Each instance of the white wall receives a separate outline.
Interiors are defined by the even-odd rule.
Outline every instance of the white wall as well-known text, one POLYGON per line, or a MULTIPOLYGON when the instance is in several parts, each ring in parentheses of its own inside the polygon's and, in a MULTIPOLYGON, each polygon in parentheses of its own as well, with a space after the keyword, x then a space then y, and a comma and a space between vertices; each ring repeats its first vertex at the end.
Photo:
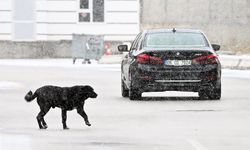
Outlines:
POLYGON ((0 40, 11 40, 11 19, 12 21, 11 15, 12 17, 11 12, 11 0, 0 0, 0 40))
POLYGON ((105 0, 104 5, 105 3, 104 12, 105 10, 104 23, 78 23, 78 11, 79 0, 37 0, 37 40, 50 40, 67 39, 71 39, 72 33, 81 34, 101 34, 105 35, 105 40, 133 40, 135 36, 139 31, 139 0, 105 0))
MULTIPOLYGON (((81 34, 100 34, 105 35, 105 39, 108 40, 122 41, 127 40, 133 40, 136 35, 139 31, 139 0, 104 0, 104 11, 105 13, 104 18, 105 18, 103 23, 78 23, 78 12, 79 0, 36 0, 36 10, 35 14, 36 18, 36 31, 35 40, 61 40, 72 39, 72 33, 81 34)), ((12 9, 14 0, 0 0, 0 40, 13 40, 13 29, 12 25, 13 21, 12 14, 12 9)))

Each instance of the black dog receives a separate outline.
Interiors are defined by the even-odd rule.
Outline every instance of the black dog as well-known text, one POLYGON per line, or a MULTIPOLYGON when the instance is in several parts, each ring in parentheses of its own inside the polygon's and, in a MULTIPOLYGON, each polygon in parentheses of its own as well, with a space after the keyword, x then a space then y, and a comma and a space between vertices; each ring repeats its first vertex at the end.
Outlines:
POLYGON ((57 107, 61 108, 62 112, 62 117, 63 129, 69 129, 66 124, 67 115, 67 111, 70 110, 77 109, 77 113, 81 115, 84 119, 86 125, 91 126, 91 125, 88 120, 88 117, 84 110, 84 104, 86 99, 91 98, 95 98, 98 96, 97 95, 92 87, 87 85, 88 86, 80 86, 66 87, 48 86, 44 86, 36 90, 34 94, 30 90, 25 96, 25 100, 28 102, 32 101, 33 99, 37 98, 37 102, 40 108, 40 112, 38 113, 37 118, 38 124, 40 129, 46 129, 47 125, 44 119, 44 117, 51 107, 53 108, 57 107))

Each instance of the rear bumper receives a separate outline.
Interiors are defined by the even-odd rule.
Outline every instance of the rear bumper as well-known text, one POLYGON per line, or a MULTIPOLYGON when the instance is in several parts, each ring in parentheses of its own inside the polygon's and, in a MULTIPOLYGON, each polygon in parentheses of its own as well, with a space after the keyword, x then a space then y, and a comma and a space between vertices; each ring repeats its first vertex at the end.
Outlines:
POLYGON ((215 84, 211 82, 209 83, 204 83, 204 84, 201 82, 173 82, 169 83, 163 82, 146 82, 142 81, 142 82, 144 86, 140 88, 141 92, 146 92, 163 91, 190 91, 197 92, 202 89, 205 88, 207 89, 213 87, 215 84))
POLYGON ((179 67, 171 68, 155 67, 144 65, 138 65, 134 71, 131 83, 133 87, 141 91, 142 92, 165 91, 192 91, 196 92, 204 88, 210 88, 219 87, 221 83, 221 76, 220 65, 211 65, 191 67, 179 67))

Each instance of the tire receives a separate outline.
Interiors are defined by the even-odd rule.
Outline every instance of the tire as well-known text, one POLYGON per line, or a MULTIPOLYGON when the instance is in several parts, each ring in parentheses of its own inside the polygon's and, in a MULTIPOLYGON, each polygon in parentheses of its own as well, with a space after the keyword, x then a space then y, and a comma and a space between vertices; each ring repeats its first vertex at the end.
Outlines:
POLYGON ((206 90, 202 90, 198 92, 199 98, 200 100, 204 100, 208 99, 208 97, 205 91, 206 90))
POLYGON ((212 90, 207 89, 209 90, 203 90, 199 91, 199 98, 202 100, 208 100, 206 99, 213 100, 220 100, 221 98, 221 88, 212 88, 212 90))
POLYGON ((123 97, 129 97, 129 90, 127 89, 125 84, 123 80, 121 80, 121 92, 123 97))
POLYGON ((208 96, 210 100, 220 100, 221 98, 221 88, 217 88, 213 89, 210 93, 209 96, 208 96))
POLYGON ((141 100, 142 98, 142 93, 138 88, 138 87, 133 84, 133 82, 134 84, 136 80, 138 83, 137 77, 136 79, 136 74, 133 74, 132 76, 131 72, 131 70, 129 76, 131 83, 130 82, 129 95, 129 99, 132 100, 141 100))
POLYGON ((132 87, 129 91, 129 99, 132 100, 140 100, 142 97, 142 93, 135 89, 132 89, 132 87))

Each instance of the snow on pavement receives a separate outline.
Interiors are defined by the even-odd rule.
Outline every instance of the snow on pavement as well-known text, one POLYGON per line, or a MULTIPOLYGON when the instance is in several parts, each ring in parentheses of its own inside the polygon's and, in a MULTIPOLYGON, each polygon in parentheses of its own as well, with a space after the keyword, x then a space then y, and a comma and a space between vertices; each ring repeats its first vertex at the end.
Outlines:
POLYGON ((3 79, 0 79, 0 86, 0 90, 4 90, 17 89, 22 88, 22 85, 20 83, 9 81, 1 81, 3 79))
POLYGON ((54 67, 71 68, 80 68, 78 67, 84 68, 101 67, 116 67, 121 65, 119 64, 98 64, 98 62, 94 60, 91 60, 91 64, 82 64, 82 59, 77 60, 75 64, 73 64, 73 60, 71 59, 0 59, 0 66, 15 66, 40 67, 54 67))
POLYGON ((250 70, 235 70, 227 69, 223 69, 222 72, 222 76, 225 77, 231 77, 242 78, 247 79, 245 78, 250 79, 250 70))

